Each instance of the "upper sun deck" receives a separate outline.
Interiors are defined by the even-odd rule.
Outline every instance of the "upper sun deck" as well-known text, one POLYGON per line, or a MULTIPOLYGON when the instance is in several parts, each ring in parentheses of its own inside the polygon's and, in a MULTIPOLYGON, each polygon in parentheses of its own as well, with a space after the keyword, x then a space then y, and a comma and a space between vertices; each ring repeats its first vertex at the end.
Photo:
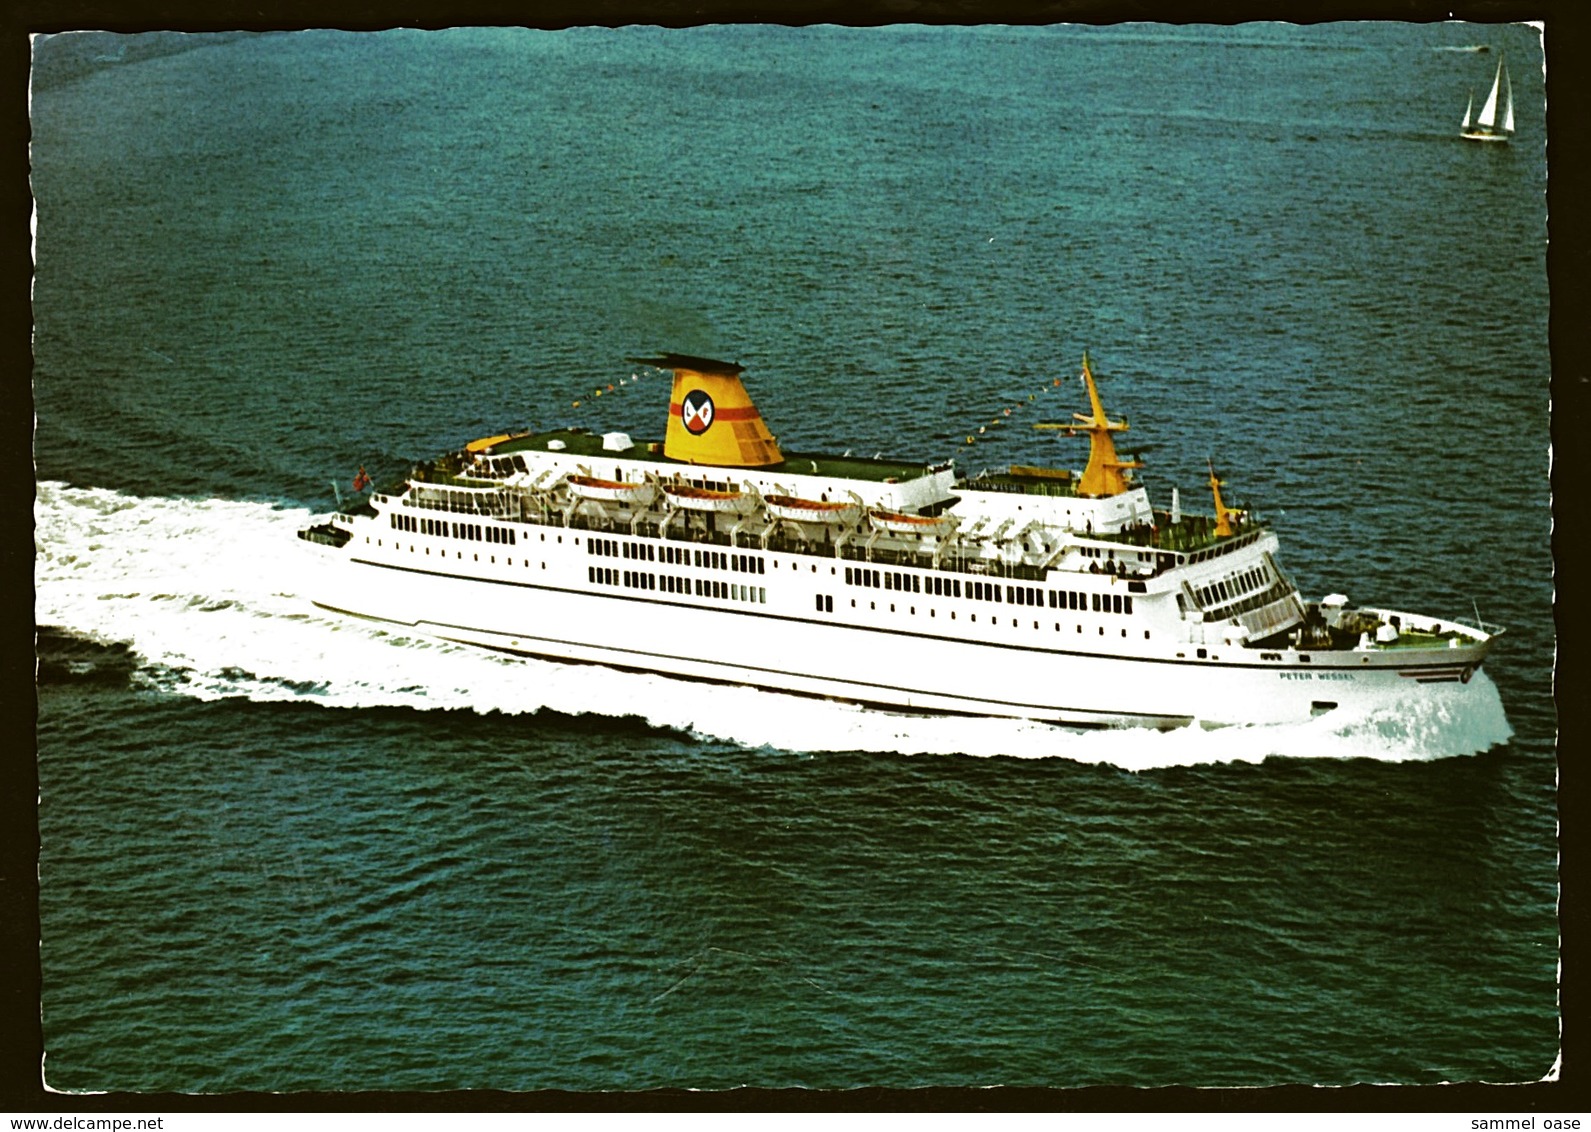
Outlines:
MULTIPOLYGON (((585 460, 616 460, 655 465, 659 476, 682 475, 720 470, 735 479, 745 476, 747 468, 716 468, 712 465, 691 463, 666 456, 659 441, 636 441, 623 450, 607 447, 604 436, 576 427, 509 437, 475 450, 489 458, 531 453, 573 457, 585 460)), ((938 469, 921 462, 794 452, 785 454, 782 462, 755 469, 759 475, 800 475, 879 483, 907 482, 930 474, 938 469)), ((438 473, 456 475, 464 469, 460 454, 454 454, 451 462, 446 456, 435 463, 438 473)))
POLYGON ((1008 471, 998 472, 984 471, 963 481, 960 486, 966 489, 1067 499, 1085 498, 1078 491, 1076 478, 1070 471, 1013 465, 1008 471))

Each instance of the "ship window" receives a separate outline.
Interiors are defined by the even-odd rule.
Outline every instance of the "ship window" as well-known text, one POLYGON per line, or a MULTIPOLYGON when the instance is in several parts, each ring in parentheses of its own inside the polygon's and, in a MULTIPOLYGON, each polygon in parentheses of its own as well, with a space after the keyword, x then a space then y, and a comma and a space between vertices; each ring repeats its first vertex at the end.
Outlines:
POLYGON ((821 612, 823 609, 823 600, 822 595, 815 595, 816 605, 817 610, 821 612))
POLYGON ((1150 631, 1145 629, 1143 635, 1145 640, 1150 639, 1150 631))
POLYGON ((1111 595, 1112 612, 1119 614, 1122 613, 1122 600, 1121 595, 1111 595))
POLYGON ((1104 628, 1102 625, 1098 627, 1098 634, 1102 636, 1104 633, 1104 628))
POLYGON ((1095 612, 1100 612, 1100 595, 1096 593, 1091 595, 1092 610, 1095 612))
POLYGON ((1122 610, 1124 614, 1129 615, 1133 614, 1132 602, 1133 600, 1130 594, 1122 598, 1122 610))
POLYGON ((833 613, 832 596, 825 596, 825 612, 833 613))
POLYGON ((1198 648, 1196 651, 1196 656, 1202 660, 1208 656, 1206 648, 1198 648))

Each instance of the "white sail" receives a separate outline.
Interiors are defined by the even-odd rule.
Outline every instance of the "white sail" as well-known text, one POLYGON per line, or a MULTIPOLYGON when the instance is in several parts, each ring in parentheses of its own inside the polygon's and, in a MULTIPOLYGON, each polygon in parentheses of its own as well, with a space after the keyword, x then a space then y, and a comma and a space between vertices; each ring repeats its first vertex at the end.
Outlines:
POLYGON ((1502 66, 1501 62, 1490 91, 1477 122, 1481 126, 1491 129, 1495 126, 1497 105, 1502 74, 1502 66))
POLYGON ((1470 92, 1469 98, 1463 120, 1461 124, 1461 129, 1468 130, 1471 124, 1473 107, 1473 92, 1470 92))
POLYGON ((1511 80, 1504 65, 1502 72, 1505 83, 1505 109, 1503 130, 1511 134, 1515 129, 1511 80))

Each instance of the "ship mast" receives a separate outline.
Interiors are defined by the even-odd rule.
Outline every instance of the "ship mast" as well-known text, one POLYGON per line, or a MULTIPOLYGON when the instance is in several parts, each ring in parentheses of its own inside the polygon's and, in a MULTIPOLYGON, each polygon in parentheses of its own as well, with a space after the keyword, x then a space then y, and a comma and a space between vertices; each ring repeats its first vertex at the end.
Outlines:
POLYGON ((1131 487, 1126 470, 1143 467, 1140 461, 1119 461, 1111 434, 1129 429, 1126 420, 1112 421, 1106 416, 1085 350, 1083 357, 1082 377, 1088 393, 1092 415, 1074 414, 1074 423, 1039 423, 1034 427, 1064 431, 1071 437, 1085 432, 1090 438, 1090 457, 1077 486, 1078 495, 1086 497, 1105 497, 1124 493, 1131 487))
POLYGON ((1212 491, 1216 522, 1215 533, 1218 537, 1226 537, 1234 533, 1230 523, 1230 518, 1235 515, 1241 517, 1242 511, 1229 511, 1224 504, 1220 491, 1223 481, 1218 478, 1213 468, 1213 461, 1209 461, 1209 484, 1212 491))

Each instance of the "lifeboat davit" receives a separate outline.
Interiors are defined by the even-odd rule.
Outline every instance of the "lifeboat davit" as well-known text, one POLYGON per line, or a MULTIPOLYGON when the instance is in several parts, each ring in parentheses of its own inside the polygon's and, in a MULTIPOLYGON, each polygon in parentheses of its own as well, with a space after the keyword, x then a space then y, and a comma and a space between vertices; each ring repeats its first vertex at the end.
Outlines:
POLYGON ((637 483, 599 479, 595 477, 571 475, 567 481, 571 493, 580 498, 605 503, 618 503, 645 506, 655 497, 656 489, 653 484, 646 482, 637 483))
POLYGON ((925 516, 876 509, 869 511, 869 522, 875 530, 896 534, 941 535, 948 533, 959 521, 956 516, 950 515, 925 516))
POLYGON ((769 514, 776 518, 791 521, 824 524, 847 524, 855 521, 860 513, 860 506, 854 502, 836 502, 812 500, 782 495, 769 495, 764 497, 764 503, 769 514))
POLYGON ((676 508, 695 511, 727 513, 746 513, 754 507, 756 501, 750 494, 737 489, 724 491, 699 487, 687 484, 664 484, 662 490, 669 503, 676 508))

